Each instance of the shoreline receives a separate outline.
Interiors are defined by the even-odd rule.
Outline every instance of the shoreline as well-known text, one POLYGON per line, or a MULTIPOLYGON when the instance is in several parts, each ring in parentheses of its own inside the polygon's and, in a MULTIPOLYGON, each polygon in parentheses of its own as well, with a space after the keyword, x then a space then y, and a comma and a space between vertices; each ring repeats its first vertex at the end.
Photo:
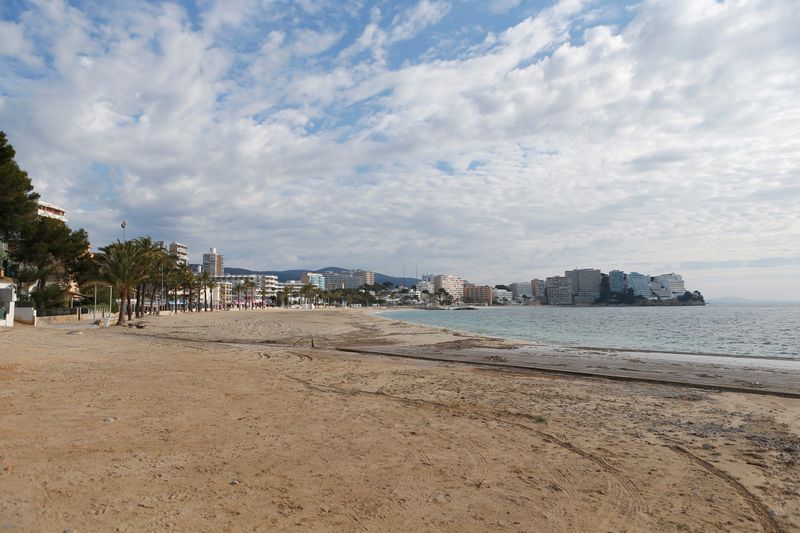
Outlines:
MULTIPOLYGON (((579 350, 597 352, 620 353, 657 354, 680 356, 713 357, 754 361, 788 362, 789 363, 800 362, 800 354, 783 356, 773 355, 755 355, 728 353, 696 351, 689 351, 628 347, 602 346, 590 346, 578 344, 558 343, 547 343, 531 339, 516 337, 507 337, 492 335, 440 325, 398 318, 392 319, 410 324, 418 325, 472 335, 480 335, 489 338, 501 339, 511 342, 556 350, 579 350)), ((374 311, 375 316, 385 318, 392 313, 409 311, 411 309, 382 309, 374 311)))

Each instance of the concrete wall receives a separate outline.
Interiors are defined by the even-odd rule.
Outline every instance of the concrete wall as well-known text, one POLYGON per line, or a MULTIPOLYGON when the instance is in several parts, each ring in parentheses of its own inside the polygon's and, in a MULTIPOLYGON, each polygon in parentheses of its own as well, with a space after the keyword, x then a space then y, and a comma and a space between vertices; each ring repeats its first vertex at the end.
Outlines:
POLYGON ((14 321, 35 326, 37 321, 36 312, 35 308, 29 307, 17 307, 15 311, 14 321))

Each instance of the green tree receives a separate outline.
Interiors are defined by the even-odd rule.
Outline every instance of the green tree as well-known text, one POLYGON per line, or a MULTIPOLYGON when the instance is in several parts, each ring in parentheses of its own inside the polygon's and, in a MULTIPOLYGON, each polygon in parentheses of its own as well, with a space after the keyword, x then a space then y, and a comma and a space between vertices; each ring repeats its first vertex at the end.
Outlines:
POLYGON ((203 290, 204 310, 208 311, 208 290, 210 290, 209 286, 211 282, 212 278, 210 272, 205 270, 199 274, 198 279, 199 284, 203 290))
POLYGON ((241 293, 243 289, 244 291, 244 285, 242 282, 238 282, 233 286, 233 290, 236 292, 237 298, 237 308, 241 308, 241 293))
POLYGON ((48 281, 63 283, 69 282, 77 272, 90 270, 85 266, 90 260, 88 236, 84 230, 71 231, 62 221, 47 217, 40 217, 23 227, 21 232, 11 244, 10 255, 12 260, 17 263, 12 274, 19 283, 23 277, 22 272, 35 272, 36 289, 43 289, 48 281))
POLYGON ((6 134, 0 130, 0 192, 0 239, 9 242, 14 241, 19 235, 24 227, 36 221, 38 193, 33 192, 33 186, 26 172, 20 169, 15 160, 15 150, 7 141, 6 134))
POLYGON ((243 283, 243 288, 245 292, 245 308, 252 308, 255 294, 256 283, 252 280, 245 280, 243 283))
POLYGON ((217 287, 219 287, 219 283, 214 277, 210 276, 209 280, 207 283, 207 287, 209 291, 210 295, 210 309, 212 313, 215 307, 214 300, 214 292, 217 287))
MULTIPOLYGON (((130 294, 141 281, 147 277, 150 264, 142 257, 136 244, 130 241, 126 242, 117 242, 100 249, 100 253, 96 254, 97 270, 98 280, 110 284, 117 290, 121 302, 130 302, 130 294)), ((121 305, 117 325, 122 325, 125 321, 125 306, 121 305)))

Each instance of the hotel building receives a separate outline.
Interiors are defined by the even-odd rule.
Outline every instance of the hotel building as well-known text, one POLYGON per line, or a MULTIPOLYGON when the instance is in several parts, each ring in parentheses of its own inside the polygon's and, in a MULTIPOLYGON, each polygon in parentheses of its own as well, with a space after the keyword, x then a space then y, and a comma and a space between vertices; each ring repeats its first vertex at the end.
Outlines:
POLYGON ((639 272, 631 272, 626 275, 625 288, 629 288, 633 290, 634 296, 640 296, 648 299, 652 297, 652 291, 650 287, 650 276, 638 273, 639 272))
POLYGON ((202 255, 202 272, 208 272, 215 277, 224 275, 223 256, 217 253, 217 248, 211 248, 208 253, 202 255))
POLYGON ((565 272, 565 277, 569 278, 572 284, 573 296, 573 303, 580 304, 591 304, 599 297, 600 293, 602 275, 600 270, 596 269, 576 269, 565 272))
POLYGON ((686 291, 682 276, 674 273, 667 274, 664 274, 651 278, 650 287, 654 295, 663 299, 671 299, 683 295, 686 291))
POLYGON ((65 223, 69 220, 65 216, 66 212, 63 208, 47 202, 39 200, 37 207, 37 214, 42 217, 46 217, 55 219, 65 223))
POLYGON ((184 265, 188 265, 189 261, 188 250, 188 246, 174 241, 169 244, 169 253, 177 258, 177 263, 184 265))
POLYGON ((440 289, 443 289, 452 296, 454 302, 462 301, 464 296, 464 286, 465 284, 463 279, 459 277, 447 274, 434 276, 434 293, 440 289))
POLYGON ((301 283, 304 285, 312 285, 316 287, 321 290, 326 290, 325 278, 322 274, 309 272, 304 274, 301 278, 301 283))
POLYGON ((492 303, 492 286, 465 285, 463 288, 463 299, 465 303, 477 303, 491 305, 492 303))
POLYGON ((565 276, 554 276, 546 278, 545 283, 545 290, 548 303, 552 305, 573 305, 573 289, 571 279, 565 276))
POLYGON ((340 289, 359 289, 366 285, 374 285, 375 282, 374 273, 370 271, 356 270, 341 272, 325 272, 319 273, 323 276, 325 286, 327 290, 340 289))

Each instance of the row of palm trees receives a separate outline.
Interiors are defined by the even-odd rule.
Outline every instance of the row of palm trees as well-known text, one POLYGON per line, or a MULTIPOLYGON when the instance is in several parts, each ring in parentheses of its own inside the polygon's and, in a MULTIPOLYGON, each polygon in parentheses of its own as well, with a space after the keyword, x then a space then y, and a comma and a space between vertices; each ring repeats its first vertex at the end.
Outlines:
MULTIPOLYGON (((214 302, 214 294, 220 283, 208 272, 193 273, 187 265, 182 264, 165 249, 163 242, 153 240, 149 237, 140 237, 129 241, 118 241, 100 249, 94 257, 93 268, 82 277, 81 284, 86 287, 100 283, 112 286, 121 302, 117 324, 124 324, 126 319, 138 318, 167 309, 187 312, 218 309, 227 305, 226 301, 214 302)), ((265 306, 269 303, 288 307, 297 295, 309 304, 323 302, 328 305, 369 304, 377 300, 368 290, 348 289, 321 290, 313 285, 304 285, 296 291, 290 286, 272 296, 268 287, 258 285, 249 279, 233 285, 232 290, 236 295, 235 304, 238 308, 252 308, 258 305, 265 306)))
POLYGON ((118 241, 102 248, 94 257, 94 269, 86 274, 82 281, 84 286, 100 283, 111 285, 115 290, 121 302, 117 325, 122 324, 134 316, 138 318, 148 314, 154 314, 164 309, 191 311, 206 309, 214 310, 213 294, 219 283, 207 272, 197 274, 192 272, 188 266, 180 263, 175 256, 169 254, 161 241, 154 241, 149 237, 141 237, 128 241, 118 241), (130 304, 135 297, 135 305, 130 304))

